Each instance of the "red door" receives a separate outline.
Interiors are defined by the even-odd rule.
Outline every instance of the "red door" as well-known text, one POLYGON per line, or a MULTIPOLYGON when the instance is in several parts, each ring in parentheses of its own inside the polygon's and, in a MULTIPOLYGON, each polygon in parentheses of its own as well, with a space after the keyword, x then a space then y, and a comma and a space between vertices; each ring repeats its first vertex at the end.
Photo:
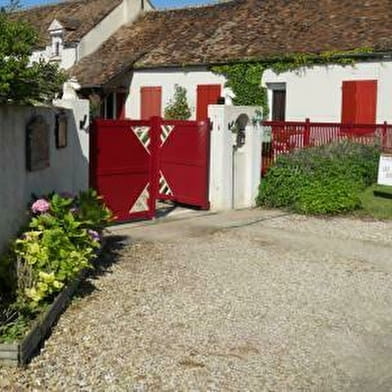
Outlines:
POLYGON ((344 81, 342 85, 342 123, 373 124, 376 122, 377 101, 377 80, 363 80, 359 81, 344 81))
POLYGON ((203 121, 207 120, 208 116, 208 105, 213 104, 217 104, 218 100, 221 95, 221 85, 215 84, 217 85, 197 85, 197 110, 196 117, 197 121, 203 121))
POLYGON ((146 120, 150 119, 152 117, 157 116, 161 116, 162 91, 161 87, 141 87, 141 119, 146 120))

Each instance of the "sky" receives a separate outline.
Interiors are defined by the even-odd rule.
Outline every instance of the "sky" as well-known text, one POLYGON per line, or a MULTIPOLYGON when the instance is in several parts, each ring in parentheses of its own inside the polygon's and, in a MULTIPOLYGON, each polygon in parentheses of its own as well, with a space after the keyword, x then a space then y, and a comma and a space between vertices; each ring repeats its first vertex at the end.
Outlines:
MULTIPOLYGON (((215 2, 215 0, 151 0, 153 4, 154 4, 156 8, 170 8, 187 6, 194 5, 206 4, 215 2)), ((56 0, 21 0, 22 6, 30 6, 51 3, 56 0)), ((9 0, 0 0, 0 6, 7 4, 9 0)))

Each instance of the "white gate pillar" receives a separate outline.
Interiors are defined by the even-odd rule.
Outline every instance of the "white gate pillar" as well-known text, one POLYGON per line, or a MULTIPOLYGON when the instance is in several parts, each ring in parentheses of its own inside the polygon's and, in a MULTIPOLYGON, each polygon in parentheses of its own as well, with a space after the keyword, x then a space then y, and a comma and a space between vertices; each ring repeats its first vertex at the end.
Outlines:
POLYGON ((210 200, 211 210, 224 210, 236 208, 245 208, 254 206, 260 181, 261 165, 261 128, 258 126, 253 126, 251 121, 256 115, 256 111, 259 107, 239 106, 210 105, 208 111, 209 117, 212 123, 210 167, 210 200), (233 134, 232 129, 237 119, 242 114, 246 114, 249 118, 249 122, 245 129, 245 142, 243 146, 235 149, 236 139, 236 134, 233 134))

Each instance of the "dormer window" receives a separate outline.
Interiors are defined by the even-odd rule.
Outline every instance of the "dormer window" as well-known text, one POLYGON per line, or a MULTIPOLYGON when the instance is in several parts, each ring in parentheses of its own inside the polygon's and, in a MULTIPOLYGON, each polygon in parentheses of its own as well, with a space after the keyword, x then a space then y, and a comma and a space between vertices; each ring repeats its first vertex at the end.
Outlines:
POLYGON ((56 60, 61 57, 61 53, 63 46, 63 42, 64 28, 60 22, 55 19, 50 25, 48 30, 51 37, 51 55, 54 59, 52 60, 56 60))
POLYGON ((60 42, 58 41, 59 42, 55 42, 55 53, 54 53, 56 57, 59 57, 60 55, 60 42))

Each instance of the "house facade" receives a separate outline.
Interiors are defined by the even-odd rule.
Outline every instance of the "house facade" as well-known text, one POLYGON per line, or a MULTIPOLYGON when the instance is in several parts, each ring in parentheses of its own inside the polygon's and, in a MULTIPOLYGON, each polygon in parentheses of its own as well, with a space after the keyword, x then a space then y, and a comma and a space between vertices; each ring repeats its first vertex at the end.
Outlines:
POLYGON ((267 88, 270 111, 269 120, 303 121, 308 117, 311 121, 323 122, 381 123, 385 121, 392 122, 392 61, 381 58, 363 62, 358 62, 351 66, 332 65, 303 68, 297 71, 286 72, 278 74, 268 69, 264 74, 262 82, 263 86, 267 88))
POLYGON ((95 51, 122 26, 133 21, 144 12, 154 8, 148 0, 72 0, 49 5, 30 8, 19 12, 12 13, 11 18, 20 19, 32 25, 39 32, 39 44, 31 56, 31 62, 45 61, 58 63, 61 68, 69 69, 82 59, 95 51))
POLYGON ((392 0, 360 0, 354 3, 348 0, 234 0, 210 6, 151 12, 140 15, 135 21, 121 27, 94 52, 83 59, 69 71, 83 86, 86 94, 93 92, 102 98, 101 116, 108 118, 147 118, 153 115, 163 115, 166 106, 172 98, 176 83, 186 88, 193 119, 205 119, 208 104, 230 103, 233 92, 224 87, 227 81, 224 76, 213 73, 210 68, 215 65, 274 61, 295 54, 345 53, 366 47, 366 55, 353 58, 353 65, 341 65, 327 64, 301 68, 278 74, 266 68, 259 83, 267 89, 270 113, 270 119, 299 121, 309 117, 312 121, 378 122, 392 119, 392 107, 388 104, 392 99, 392 38, 388 14, 392 6, 392 0))

